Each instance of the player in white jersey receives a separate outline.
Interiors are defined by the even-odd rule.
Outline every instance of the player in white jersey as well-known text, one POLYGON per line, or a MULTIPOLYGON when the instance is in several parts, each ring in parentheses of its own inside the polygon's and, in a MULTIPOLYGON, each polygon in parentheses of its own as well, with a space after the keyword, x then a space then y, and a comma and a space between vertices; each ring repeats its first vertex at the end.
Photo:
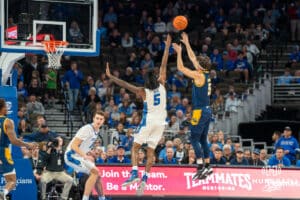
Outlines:
POLYGON ((144 87, 137 87, 124 81, 117 78, 110 73, 109 65, 107 62, 106 73, 107 75, 112 81, 120 86, 125 88, 139 96, 143 98, 144 102, 143 117, 141 121, 139 126, 138 131, 134 136, 134 143, 131 151, 132 169, 130 178, 123 183, 122 186, 126 186, 139 181, 137 156, 140 148, 143 143, 147 143, 147 159, 145 172, 139 185, 137 192, 138 194, 142 194, 146 184, 149 174, 151 168, 153 164, 154 152, 157 145, 163 134, 164 129, 165 125, 165 121, 167 116, 166 105, 166 90, 164 85, 166 80, 166 69, 168 58, 169 50, 171 43, 171 37, 169 34, 165 43, 165 47, 160 68, 159 76, 158 78, 153 70, 148 70, 144 78, 145 82, 144 87))
POLYGON ((98 170, 94 163, 87 154, 93 147, 93 144, 97 138, 98 133, 100 128, 104 122, 104 112, 95 112, 93 116, 93 123, 85 125, 79 129, 75 136, 69 144, 65 153, 65 163, 69 166, 73 168, 76 172, 80 172, 82 173, 89 174, 89 177, 86 182, 83 196, 82 200, 88 200, 94 186, 96 186, 96 189, 99 196, 99 200, 105 200, 103 189, 98 170))

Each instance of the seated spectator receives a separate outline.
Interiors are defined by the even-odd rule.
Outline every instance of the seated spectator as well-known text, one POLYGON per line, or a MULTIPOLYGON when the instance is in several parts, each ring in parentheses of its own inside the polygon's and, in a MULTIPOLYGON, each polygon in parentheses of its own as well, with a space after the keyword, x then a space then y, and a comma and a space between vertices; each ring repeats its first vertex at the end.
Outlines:
POLYGON ((105 163, 109 162, 107 161, 109 160, 115 156, 116 154, 115 145, 111 144, 109 144, 106 149, 106 157, 105 155, 106 159, 104 159, 105 163))
POLYGON ((118 111, 121 113, 126 113, 124 114, 128 117, 132 115, 133 111, 133 109, 130 105, 130 104, 129 100, 126 99, 125 98, 119 106, 118 111))
POLYGON ((149 16, 148 15, 147 19, 146 23, 145 21, 143 25, 145 33, 146 32, 154 32, 154 29, 153 18, 149 16))
POLYGON ((42 124, 37 132, 24 136, 24 139, 27 140, 37 142, 48 142, 54 140, 52 139, 57 139, 62 140, 62 138, 55 133, 56 132, 51 131, 47 124, 45 123, 43 124, 42 124))
POLYGON ((38 83, 38 79, 35 78, 31 79, 31 82, 27 90, 28 92, 29 97, 31 95, 35 95, 38 100, 41 100, 43 95, 43 91, 41 87, 40 87, 38 83))
POLYGON ((181 88, 186 88, 188 85, 188 81, 184 76, 182 72, 178 71, 175 76, 174 76, 172 80, 172 84, 175 84, 178 89, 181 88))
POLYGON ((234 159, 234 157, 232 153, 232 149, 230 145, 229 144, 225 144, 223 147, 223 158, 225 159, 225 163, 226 165, 230 165, 230 161, 234 159))
POLYGON ((121 40, 121 46, 125 48, 132 47, 133 45, 133 38, 131 37, 129 32, 125 32, 121 40))
POLYGON ((152 58, 150 53, 146 53, 145 56, 141 62, 140 67, 142 69, 153 69, 154 67, 154 62, 152 58))
POLYGON ((131 154, 131 150, 133 145, 133 139, 134 141, 133 134, 133 130, 132 128, 128 128, 126 134, 122 139, 121 144, 124 147, 125 151, 125 155, 129 155, 131 154))
POLYGON ((77 22, 76 21, 72 21, 69 29, 69 39, 68 41, 75 43, 82 43, 84 39, 84 35, 83 35, 77 22))
POLYGON ((299 46, 297 45, 295 45, 293 49, 293 52, 289 55, 289 59, 293 66, 297 65, 295 64, 298 63, 300 62, 300 55, 299 46))
POLYGON ((238 39, 236 37, 233 41, 232 46, 232 50, 233 50, 237 52, 243 51, 242 50, 242 46, 240 44, 238 39))
POLYGON ((217 144, 218 146, 218 148, 222 149, 223 147, 223 145, 219 142, 218 135, 215 133, 213 133, 213 134, 210 141, 209 142, 209 146, 210 148, 213 144, 217 144))
POLYGON ((123 80, 130 83, 134 83, 135 79, 135 77, 134 72, 132 67, 127 67, 123 76, 122 79, 123 80))
POLYGON ((171 90, 170 90, 167 92, 167 96, 168 100, 172 99, 174 95, 175 96, 179 96, 177 97, 181 98, 181 94, 178 90, 177 92, 177 88, 175 84, 172 84, 171 86, 171 90))
POLYGON ((109 42, 110 46, 116 48, 121 46, 121 38, 119 30, 116 28, 114 28, 110 34, 109 37, 109 42))
POLYGON ((224 157, 223 158, 223 153, 221 148, 216 148, 214 152, 213 153, 213 157, 210 161, 210 164, 221 165, 225 165, 226 163, 226 161, 224 157))
POLYGON ((174 149, 171 147, 170 147, 166 149, 166 155, 164 156, 162 161, 160 162, 163 164, 178 164, 177 160, 176 159, 175 157, 174 159, 174 149))
POLYGON ((248 161, 245 157, 244 159, 244 150, 242 148, 238 148, 240 149, 237 149, 236 153, 236 157, 234 158, 230 161, 230 165, 249 165, 248 161))
POLYGON ((140 32, 139 30, 134 38, 134 46, 137 48, 141 48, 146 47, 146 41, 144 32, 140 30, 140 32))
POLYGON ((172 115, 170 118, 169 122, 168 123, 165 128, 165 130, 173 132, 174 134, 179 131, 179 128, 180 124, 178 123, 176 115, 172 115))
POLYGON ((96 92, 96 93, 98 96, 101 102, 105 102, 106 97, 109 95, 110 95, 110 84, 108 79, 104 79, 101 86, 99 86, 96 92))
POLYGON ((268 165, 269 159, 267 157, 267 150, 265 149, 261 149, 260 152, 259 159, 265 164, 263 165, 268 165))
POLYGON ((265 163, 261 161, 259 157, 260 153, 259 149, 254 149, 252 153, 252 158, 253 159, 249 160, 249 165, 256 166, 265 166, 265 163))
POLYGON ((142 148, 140 148, 138 152, 138 165, 142 165, 146 164, 146 157, 145 150, 142 148))
POLYGON ((82 99, 84 100, 88 97, 89 93, 91 87, 95 87, 96 89, 95 82, 92 76, 87 76, 86 80, 87 82, 87 84, 83 85, 81 92, 82 99))
POLYGON ((204 29, 204 32, 208 33, 212 35, 215 35, 217 33, 217 29, 214 21, 211 21, 209 26, 208 27, 204 29))
POLYGON ((113 112, 115 104, 115 102, 113 98, 111 98, 108 103, 107 102, 104 106, 104 111, 109 112, 111 114, 113 112))
POLYGON ((210 72, 210 76, 212 88, 216 88, 219 83, 223 81, 224 80, 222 80, 217 76, 217 72, 215 70, 211 70, 210 72))
POLYGON ((212 67, 216 67, 214 68, 218 71, 222 71, 223 67, 223 63, 222 56, 219 52, 219 49, 218 48, 214 48, 213 52, 210 56, 211 61, 212 63, 212 67))
POLYGON ((21 99, 24 103, 27 98, 28 96, 28 94, 27 90, 24 86, 24 85, 23 81, 19 81, 17 87, 17 91, 18 99, 21 99))
POLYGON ((276 150, 276 153, 270 157, 269 162, 268 160, 268 165, 271 166, 276 166, 281 168, 282 167, 289 167, 291 164, 290 160, 286 157, 285 157, 284 153, 284 149, 280 147, 279 146, 276 150))
POLYGON ((110 144, 117 145, 121 144, 122 139, 124 138, 126 134, 124 129, 124 125, 123 124, 119 122, 116 127, 116 131, 115 129, 111 134, 111 139, 110 144))
POLYGON ((167 140, 169 141, 166 141, 165 146, 159 153, 158 159, 160 163, 161 162, 162 162, 165 157, 166 157, 166 152, 167 154, 166 150, 169 148, 173 148, 173 150, 175 149, 172 141, 171 140, 167 140))
POLYGON ((229 96, 226 100, 225 105, 225 111, 230 112, 237 112, 237 109, 240 104, 240 100, 239 100, 235 97, 233 92, 231 92, 230 91, 229 96))
POLYGON ((213 114, 215 115, 219 115, 223 114, 223 113, 225 109, 224 108, 224 99, 222 95, 220 93, 220 89, 216 89, 215 93, 215 97, 212 98, 216 98, 213 101, 211 106, 213 114))
POLYGON ((292 129, 288 126, 287 125, 284 129, 283 136, 279 138, 279 139, 276 144, 275 149, 276 149, 279 147, 283 148, 285 157, 289 159, 292 164, 295 164, 296 162, 296 149, 300 148, 299 147, 299 144, 296 138, 292 136, 292 129))
POLYGON ((154 60, 155 61, 156 61, 158 57, 159 59, 162 51, 163 51, 163 47, 160 39, 158 36, 154 36, 152 40, 151 39, 151 43, 148 45, 148 49, 151 55, 151 56, 154 60))
POLYGON ((160 19, 162 18, 158 16, 156 22, 154 24, 154 31, 157 33, 165 33, 166 31, 166 23, 160 19))
POLYGON ((26 123, 28 122, 24 119, 21 119, 18 124, 17 131, 17 136, 19 136, 24 137, 22 136, 27 135, 31 133, 32 131, 29 123, 26 123))
POLYGON ((221 70, 221 71, 225 70, 223 71, 233 71, 234 69, 234 61, 231 60, 229 56, 227 51, 224 51, 222 55, 223 55, 223 66, 221 70))
POLYGON ((187 155, 184 157, 181 163, 182 164, 187 164, 191 165, 192 164, 196 164, 196 157, 194 149, 190 149, 186 150, 188 151, 187 155))
POLYGON ((242 47, 242 51, 244 59, 247 60, 247 61, 249 64, 250 69, 252 70, 253 68, 253 61, 254 57, 253 59, 253 54, 249 51, 247 45, 245 45, 242 47))
POLYGON ((238 57, 234 64, 234 71, 240 72, 243 77, 244 81, 247 83, 248 83, 250 74, 250 66, 247 60, 247 59, 244 58, 244 55, 242 51, 239 51, 238 53, 238 57))
POLYGON ((114 156, 108 160, 108 163, 131 163, 131 160, 125 156, 125 147, 121 145, 120 144, 117 148, 117 152, 115 156, 114 156))
POLYGON ((113 107, 113 111, 110 113, 109 122, 108 122, 110 127, 116 127, 118 123, 120 120, 120 114, 119 109, 117 105, 114 105, 113 107))
POLYGON ((290 68, 286 67, 283 75, 278 78, 277 83, 279 85, 283 85, 292 83, 293 79, 293 77, 292 77, 290 72, 290 68))
POLYGON ((118 20, 117 15, 114 10, 114 7, 112 6, 110 6, 107 13, 105 13, 103 20, 104 24, 109 24, 107 23, 112 22, 116 24, 117 24, 118 20))
POLYGON ((29 98, 29 101, 26 105, 27 115, 27 119, 29 119, 29 121, 35 121, 38 115, 44 115, 45 113, 45 109, 42 103, 38 102, 35 94, 31 94, 29 98))
POLYGON ((232 44, 230 43, 229 42, 226 46, 226 50, 228 53, 229 59, 234 62, 237 58, 237 51, 234 50, 232 44))
POLYGON ((44 167, 43 159, 44 159, 40 151, 39 147, 37 147, 35 148, 30 150, 30 155, 31 153, 30 159, 29 159, 31 163, 34 177, 35 177, 36 183, 38 183, 39 185, 42 175, 43 171, 45 166, 44 167))
POLYGON ((165 136, 162 136, 157 145, 155 149, 155 154, 156 158, 158 158, 160 153, 162 150, 163 149, 166 147, 165 141, 165 139, 166 141, 165 136))

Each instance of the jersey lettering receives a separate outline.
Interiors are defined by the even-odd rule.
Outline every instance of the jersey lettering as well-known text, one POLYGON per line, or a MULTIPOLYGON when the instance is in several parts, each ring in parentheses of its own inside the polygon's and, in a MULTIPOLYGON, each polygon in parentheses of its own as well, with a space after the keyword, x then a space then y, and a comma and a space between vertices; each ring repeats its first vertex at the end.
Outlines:
POLYGON ((154 102, 153 100, 154 104, 153 102, 154 106, 156 106, 160 104, 160 93, 155 93, 154 96, 154 102))

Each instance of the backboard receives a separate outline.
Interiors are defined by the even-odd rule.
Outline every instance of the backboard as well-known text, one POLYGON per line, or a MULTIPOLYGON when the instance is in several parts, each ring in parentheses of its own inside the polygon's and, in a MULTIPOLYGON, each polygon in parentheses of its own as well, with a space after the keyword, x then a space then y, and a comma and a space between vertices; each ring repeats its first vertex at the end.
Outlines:
POLYGON ((97 28, 98 24, 98 0, 1 0, 0 3, 0 34, 0 52, 30 53, 37 54, 45 54, 43 47, 40 43, 45 40, 62 40, 70 42, 63 55, 78 56, 95 56, 99 55, 100 43, 100 32, 97 28), (80 31, 78 31, 77 27, 79 27, 80 31))

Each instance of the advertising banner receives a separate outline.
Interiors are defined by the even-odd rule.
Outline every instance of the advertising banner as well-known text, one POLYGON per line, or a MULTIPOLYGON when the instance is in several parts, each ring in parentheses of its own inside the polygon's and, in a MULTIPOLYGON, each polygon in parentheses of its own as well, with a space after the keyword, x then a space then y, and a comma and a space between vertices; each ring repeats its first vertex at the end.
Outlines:
MULTIPOLYGON (((156 196, 167 196, 206 197, 231 197, 250 198, 254 197, 261 198, 269 198, 300 199, 300 178, 299 174, 300 170, 290 169, 283 169, 267 167, 261 169, 255 168, 213 168, 214 173, 205 180, 192 180, 195 170, 195 168, 181 166, 177 167, 170 166, 162 167, 157 166, 152 168, 145 191, 145 195, 156 196)), ((125 196, 136 195, 136 190, 138 186, 138 183, 125 187, 121 187, 122 183, 130 176, 131 167, 123 166, 98 166, 99 170, 102 175, 103 184, 107 195, 123 195, 125 196)), ((144 168, 139 168, 140 178, 144 172, 144 168)))

